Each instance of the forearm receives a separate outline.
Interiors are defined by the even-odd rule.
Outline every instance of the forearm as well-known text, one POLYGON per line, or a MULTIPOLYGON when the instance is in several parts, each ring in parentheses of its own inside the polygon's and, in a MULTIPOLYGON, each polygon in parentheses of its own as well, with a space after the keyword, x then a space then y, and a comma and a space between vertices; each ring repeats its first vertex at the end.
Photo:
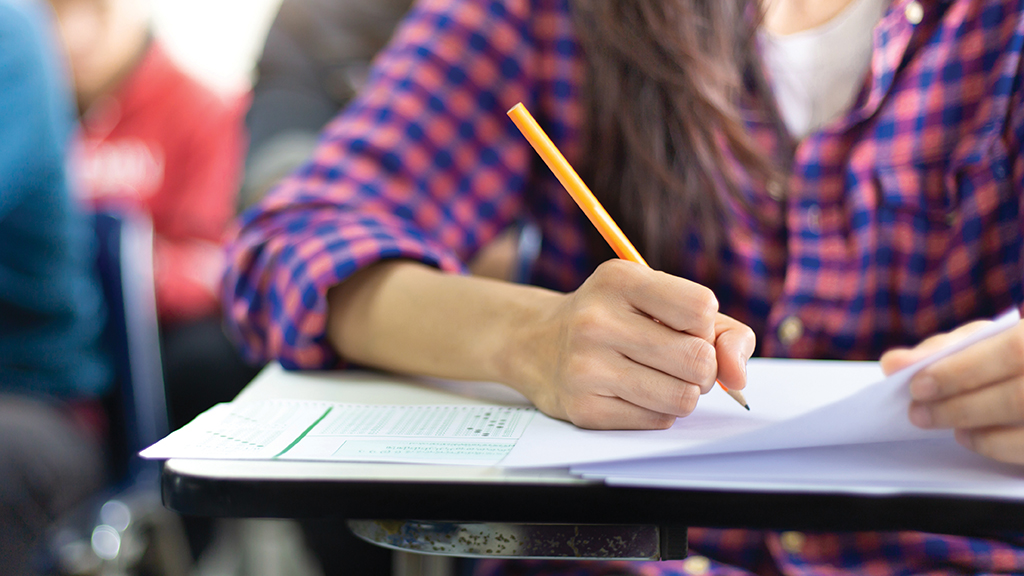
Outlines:
POLYGON ((530 331, 544 322, 563 295, 539 288, 476 277, 447 274, 421 264, 409 261, 385 261, 359 272, 328 293, 328 339, 343 358, 356 363, 398 372, 455 379, 503 382, 523 392, 524 383, 537 379, 530 372, 529 361, 538 352, 529 350, 530 331))

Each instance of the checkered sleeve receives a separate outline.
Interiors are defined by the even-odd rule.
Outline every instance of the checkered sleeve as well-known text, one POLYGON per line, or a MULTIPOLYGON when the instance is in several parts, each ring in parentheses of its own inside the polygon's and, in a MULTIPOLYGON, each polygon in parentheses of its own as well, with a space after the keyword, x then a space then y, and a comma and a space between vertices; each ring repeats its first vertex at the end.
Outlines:
POLYGON ((347 110, 327 126, 312 160, 283 182, 258 206, 245 214, 229 253, 229 265, 223 285, 228 328, 252 360, 278 360, 288 369, 321 369, 337 366, 340 360, 326 343, 326 292, 356 271, 382 259, 413 259, 452 273, 463 273, 465 261, 519 215, 521 192, 529 165, 528 147, 504 113, 519 100, 529 104, 535 47, 530 41, 528 1, 426 0, 414 8, 375 63, 368 85, 347 110))

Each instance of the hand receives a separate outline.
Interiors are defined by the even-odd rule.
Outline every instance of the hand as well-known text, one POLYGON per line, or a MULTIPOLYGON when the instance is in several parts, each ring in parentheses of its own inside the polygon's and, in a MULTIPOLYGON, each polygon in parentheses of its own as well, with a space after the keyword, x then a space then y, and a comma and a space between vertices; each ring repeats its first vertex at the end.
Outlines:
MULTIPOLYGON (((1003 462, 1024 464, 1024 321, 1015 327, 973 345, 922 370, 913 377, 910 383, 912 402, 909 412, 910 422, 922 428, 954 428, 957 442, 978 453, 1003 462)), ((983 326, 987 322, 974 322, 949 333, 930 338, 913 349, 899 349, 888 352, 881 359, 882 368, 888 374, 914 363, 949 343, 962 338, 983 326)))
POLYGON ((745 364, 754 350, 755 337, 749 327, 718 312, 718 302, 710 290, 693 282, 622 260, 612 260, 602 264, 578 290, 554 300, 544 320, 526 328, 517 340, 523 352, 518 358, 530 358, 531 373, 514 384, 544 412, 588 429, 655 429, 671 427, 676 418, 688 415, 695 407, 700 394, 708 392, 719 378, 729 388, 742 389, 746 383, 745 364))

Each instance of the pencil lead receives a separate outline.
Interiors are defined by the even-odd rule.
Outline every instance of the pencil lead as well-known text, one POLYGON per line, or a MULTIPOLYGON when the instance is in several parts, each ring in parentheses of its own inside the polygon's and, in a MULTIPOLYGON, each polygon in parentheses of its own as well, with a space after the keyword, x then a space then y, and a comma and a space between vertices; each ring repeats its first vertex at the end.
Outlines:
POLYGON ((744 403, 744 408, 748 411, 750 411, 749 405, 745 404, 744 403))

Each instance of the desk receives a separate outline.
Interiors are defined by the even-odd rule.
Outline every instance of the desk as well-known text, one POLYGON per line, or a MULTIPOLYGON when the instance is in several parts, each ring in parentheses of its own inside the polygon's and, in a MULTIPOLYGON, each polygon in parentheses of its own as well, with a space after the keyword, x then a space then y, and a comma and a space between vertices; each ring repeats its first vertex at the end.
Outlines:
MULTIPOLYGON (((172 509, 187 514, 229 517, 241 517, 448 520, 524 523, 628 524, 843 531, 866 530, 918 530, 962 535, 997 530, 1024 531, 1024 503, 988 499, 897 496, 877 497, 819 494, 739 492, 612 487, 572 476, 565 470, 508 470, 486 467, 395 465, 275 461, 171 460, 165 463, 162 476, 163 502, 172 509)), ((491 384, 427 382, 369 374, 317 373, 290 375, 270 366, 240 394, 239 400, 290 398, 377 404, 524 404, 526 400, 506 388, 491 384)))

